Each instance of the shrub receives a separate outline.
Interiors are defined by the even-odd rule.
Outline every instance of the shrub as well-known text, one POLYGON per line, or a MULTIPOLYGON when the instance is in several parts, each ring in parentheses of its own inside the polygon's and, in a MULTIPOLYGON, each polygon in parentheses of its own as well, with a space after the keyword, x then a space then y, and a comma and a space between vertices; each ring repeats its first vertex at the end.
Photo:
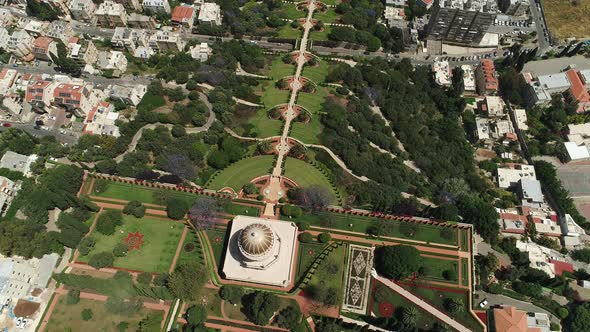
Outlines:
POLYGON ((197 326, 201 324, 206 320, 207 316, 207 312, 206 308, 202 305, 193 305, 187 310, 185 315, 186 317, 187 322, 189 326, 197 326))
POLYGON ((378 248, 375 253, 375 266, 380 274, 388 278, 399 280, 410 276, 412 273, 417 272, 420 267, 420 253, 414 246, 400 245, 396 245, 394 246, 387 246, 378 248))
POLYGON ((305 231, 309 229, 310 228, 310 224, 309 223, 304 221, 301 221, 296 223, 297 226, 300 231, 305 231))
POLYGON ((148 272, 143 272, 137 276, 137 282, 141 284, 148 285, 151 283, 152 279, 152 274, 148 272))
POLYGON ((244 290, 242 287, 234 285, 223 285, 220 289, 219 293, 221 298, 226 301, 230 302, 232 304, 239 304, 244 294, 244 290))
POLYGON ((457 275, 456 271, 452 270, 446 270, 444 271, 443 272, 443 277, 447 280, 455 280, 457 279, 457 275))
POLYGON ((569 312, 567 308, 563 307, 561 307, 557 309, 557 314, 560 319, 564 319, 568 317, 569 316, 569 312))
POLYGON ((78 249, 81 255, 85 256, 89 254, 94 247, 96 243, 96 241, 93 237, 89 236, 87 237, 82 239, 78 245, 78 249))
POLYGON ((123 243, 117 243, 113 249, 113 255, 116 257, 125 257, 128 251, 128 246, 123 243))
POLYGON ((298 238, 300 242, 307 243, 309 243, 313 241, 313 237, 310 233, 304 232, 300 234, 299 234, 298 238))
POLYGON ((114 262, 114 257, 112 253, 108 252, 102 252, 94 254, 90 258, 88 264, 93 267, 97 269, 112 266, 114 262))
POLYGON ((264 196, 262 195, 258 195, 257 198, 257 200, 261 201, 264 200, 264 196))
POLYGON ((82 318, 84 321, 88 321, 92 319, 93 315, 93 313, 91 309, 87 308, 85 309, 83 309, 81 313, 82 318))
POLYGON ((245 310, 249 319, 256 324, 261 325, 267 325, 270 319, 273 315, 277 309, 279 305, 279 298, 275 295, 271 293, 259 291, 256 291, 250 295, 248 300, 245 304, 245 310))
POLYGON ((137 201, 134 200, 127 203, 123 210, 123 213, 128 215, 132 215, 136 217, 137 218, 141 218, 145 215, 145 211, 146 209, 141 202, 137 201))
POLYGON ((179 199, 174 198, 170 198, 167 202, 166 207, 167 214, 169 218, 173 219, 178 220, 182 219, 187 213, 189 209, 189 205, 184 201, 179 199))
POLYGON ((257 187, 252 183, 248 183, 243 186, 243 188, 244 192, 249 195, 257 193, 259 191, 257 187))
POLYGON ((73 289, 68 291, 66 299, 66 303, 69 305, 71 305, 79 303, 80 299, 80 291, 76 289, 73 289))
POLYGON ((302 210, 300 207, 291 205, 283 205, 281 208, 281 214, 284 216, 292 217, 293 218, 297 218, 301 216, 302 214, 302 210))
POLYGON ((330 234, 326 232, 324 232, 320 234, 319 233, 318 238, 317 236, 319 242, 324 243, 328 243, 332 239, 330 234))
POLYGON ((100 215, 97 221, 96 228, 99 233, 106 235, 110 235, 114 234, 116 227, 122 225, 122 215, 121 211, 115 210, 108 210, 100 215))

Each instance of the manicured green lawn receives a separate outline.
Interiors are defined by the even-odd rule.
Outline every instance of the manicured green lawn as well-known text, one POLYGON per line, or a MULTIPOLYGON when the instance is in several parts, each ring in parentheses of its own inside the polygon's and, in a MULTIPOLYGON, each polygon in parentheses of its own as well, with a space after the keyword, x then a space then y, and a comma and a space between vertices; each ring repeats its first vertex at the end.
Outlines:
POLYGON ((317 84, 320 84, 324 82, 327 75, 329 71, 330 65, 326 60, 320 60, 319 65, 313 66, 307 66, 309 65, 304 66, 302 75, 307 78, 310 79, 317 84))
POLYGON ((114 235, 104 235, 95 230, 90 235, 96 239, 96 244, 88 256, 80 256, 78 261, 87 262, 92 255, 99 252, 111 252, 117 243, 122 243, 123 239, 127 237, 128 233, 138 231, 145 236, 143 238, 144 243, 139 250, 135 249, 128 252, 126 256, 115 258, 114 266, 124 268, 149 272, 167 272, 171 264, 178 245, 183 230, 185 226, 176 222, 154 219, 147 217, 139 219, 126 215, 123 218, 123 225, 117 227, 114 235))
POLYGON ((259 176, 270 174, 274 158, 274 155, 266 155, 264 156, 260 156, 252 157, 240 160, 232 164, 217 174, 215 176, 207 185, 208 189, 218 190, 224 187, 232 187, 236 192, 240 190, 243 185, 250 182, 253 179, 259 176))
POLYGON ((389 220, 360 216, 356 216, 339 213, 324 212, 315 215, 305 214, 295 221, 307 221, 313 226, 329 227, 329 228, 355 232, 366 233, 368 228, 373 224, 382 223, 392 223, 386 229, 390 232, 386 235, 393 237, 424 241, 435 244, 437 243, 444 244, 457 244, 456 236, 452 239, 445 239, 440 235, 442 227, 433 225, 416 224, 417 229, 414 236, 408 236, 399 232, 399 225, 406 222, 394 220, 389 220))
POLYGON ((299 93, 297 99, 297 104, 302 106, 311 113, 311 119, 308 123, 292 122, 292 127, 290 135, 291 136, 298 139, 307 144, 316 144, 320 143, 318 137, 321 133, 323 128, 320 120, 321 106, 329 92, 329 89, 323 87, 319 87, 314 93, 299 93))
POLYGON ((271 77, 275 80, 272 84, 276 83, 276 80, 280 79, 285 77, 294 75, 296 67, 294 64, 288 64, 284 63, 282 59, 282 54, 274 58, 272 62, 268 71, 267 76, 271 77))
POLYGON ((330 8, 327 8, 326 12, 315 11, 312 18, 320 20, 324 23, 331 23, 335 22, 338 17, 338 16, 334 9, 330 8))
POLYGON ((280 28, 278 31, 278 37, 281 38, 297 39, 301 38, 302 34, 302 30, 292 28, 290 24, 288 23, 280 28))
POLYGON ((304 161, 295 158, 287 157, 285 160, 285 171, 284 175, 290 179, 294 181, 301 187, 308 187, 314 185, 319 185, 328 189, 335 195, 331 185, 325 175, 312 165, 304 161))
POLYGON ((446 298, 453 298, 462 300, 465 305, 464 311, 452 314, 449 315, 464 325, 474 331, 481 331, 482 329, 475 318, 470 314, 468 306, 468 292, 461 290, 461 292, 457 292, 434 290, 424 287, 401 285, 405 288, 437 308, 443 312, 447 312, 443 305, 446 298))
POLYGON ((189 230, 182 247, 179 257, 177 261, 177 265, 187 262, 196 262, 200 264, 204 264, 204 253, 197 236, 192 228, 189 228, 189 230))
POLYGON ((210 315, 218 317, 222 317, 221 308, 221 300, 218 289, 203 287, 200 292, 197 301, 187 303, 186 308, 188 308, 193 305, 203 305, 206 307, 208 315, 210 315))
POLYGON ((66 304, 66 296, 60 296, 47 325, 45 331, 52 332, 77 331, 118 331, 117 325, 122 322, 127 322, 129 325, 127 331, 134 331, 138 330, 140 320, 144 319, 148 315, 155 315, 163 321, 163 311, 158 311, 144 308, 137 314, 130 317, 122 315, 113 314, 107 311, 104 302, 96 301, 81 298, 79 303, 75 305, 70 305, 66 304), (81 312, 85 309, 90 309, 93 314, 92 320, 84 321, 81 316, 81 312))
POLYGON ((427 267, 427 273, 425 277, 436 281, 449 282, 455 283, 459 280, 456 278, 450 280, 446 280, 443 275, 444 271, 449 270, 455 271, 458 277, 458 265, 456 261, 452 261, 444 259, 440 259, 429 257, 421 257, 421 261, 424 266, 427 267))
POLYGON ((213 250, 214 259, 215 259, 218 270, 221 265, 221 260, 225 252, 225 245, 227 230, 212 229, 210 230, 206 230, 205 232, 213 250))
POLYGON ((286 18, 292 20, 296 19, 303 18, 306 16, 306 12, 298 10, 296 4, 286 3, 284 3, 278 11, 280 13, 284 14, 286 18))
POLYGON ((192 204, 198 195, 191 193, 187 193, 170 190, 160 189, 131 184, 96 179, 96 181, 103 181, 107 183, 105 190, 99 193, 93 192, 92 195, 101 197, 117 199, 129 201, 134 200, 149 204, 163 204, 156 199, 155 194, 159 191, 165 190, 168 194, 168 196, 180 199, 192 204))
POLYGON ((323 41, 328 40, 328 36, 331 31, 331 26, 324 26, 324 30, 323 31, 315 32, 311 32, 310 35, 310 39, 315 40, 321 40, 323 41))
POLYGON ((319 265, 313 274, 308 284, 309 286, 314 285, 328 288, 333 287, 337 289, 342 289, 342 282, 345 264, 344 261, 345 258, 347 245, 342 245, 330 252, 328 255, 319 265))
POLYGON ((315 242, 311 243, 300 243, 298 256, 296 281, 298 281, 304 276, 311 265, 314 259, 319 255, 326 244, 322 244, 315 242))
POLYGON ((468 271, 469 273, 468 259, 466 258, 461 258, 462 279, 461 281, 463 286, 468 286, 469 280, 468 271))

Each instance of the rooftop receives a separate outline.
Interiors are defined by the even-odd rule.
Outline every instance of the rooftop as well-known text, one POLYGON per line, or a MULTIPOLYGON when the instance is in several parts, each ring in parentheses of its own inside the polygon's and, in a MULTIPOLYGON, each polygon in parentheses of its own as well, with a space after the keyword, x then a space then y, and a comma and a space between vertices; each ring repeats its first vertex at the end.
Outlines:
POLYGON ((178 6, 176 7, 175 7, 172 13, 172 21, 182 23, 188 22, 195 17, 194 16, 195 11, 193 7, 191 6, 178 6))

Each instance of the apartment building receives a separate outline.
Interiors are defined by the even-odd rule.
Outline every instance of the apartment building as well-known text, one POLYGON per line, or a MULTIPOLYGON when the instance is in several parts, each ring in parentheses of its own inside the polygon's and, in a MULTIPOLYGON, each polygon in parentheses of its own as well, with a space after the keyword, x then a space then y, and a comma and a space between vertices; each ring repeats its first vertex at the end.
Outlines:
POLYGON ((497 94, 499 87, 499 83, 495 66, 492 60, 488 59, 483 59, 480 63, 475 72, 477 91, 480 95, 490 95, 497 94))
POLYGON ((96 6, 92 0, 72 0, 70 3, 70 12, 72 17, 77 20, 88 22, 92 22, 94 18, 94 14, 96 10, 96 6))
POLYGON ((182 38, 179 32, 173 31, 171 27, 164 27, 163 29, 158 31, 150 37, 149 42, 149 46, 161 52, 164 52, 168 50, 177 51, 182 51, 186 43, 182 38))
POLYGON ((168 14, 172 13, 171 12, 171 9, 169 4, 167 0, 147 0, 143 1, 143 7, 145 11, 156 12, 164 12, 168 14))
POLYGON ((52 55, 57 57, 57 43, 53 39, 48 37, 43 36, 37 38, 33 41, 32 48, 32 53, 36 59, 44 61, 52 61, 52 55))
POLYGON ((123 27, 127 25, 127 15, 123 5, 108 0, 103 2, 96 11, 95 14, 97 20, 97 24, 103 27, 113 28, 116 27, 123 27))

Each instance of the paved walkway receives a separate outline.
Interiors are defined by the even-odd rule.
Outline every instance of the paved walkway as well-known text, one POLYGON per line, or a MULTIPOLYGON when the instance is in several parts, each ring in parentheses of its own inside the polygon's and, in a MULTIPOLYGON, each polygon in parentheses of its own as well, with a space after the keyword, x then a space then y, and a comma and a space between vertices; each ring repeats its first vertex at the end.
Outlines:
POLYGON ((372 275, 374 278, 403 297, 416 305, 459 332, 471 332, 471 330, 453 319, 438 309, 434 307, 428 303, 424 301, 402 287, 393 282, 386 278, 379 276, 373 272, 372 275))

